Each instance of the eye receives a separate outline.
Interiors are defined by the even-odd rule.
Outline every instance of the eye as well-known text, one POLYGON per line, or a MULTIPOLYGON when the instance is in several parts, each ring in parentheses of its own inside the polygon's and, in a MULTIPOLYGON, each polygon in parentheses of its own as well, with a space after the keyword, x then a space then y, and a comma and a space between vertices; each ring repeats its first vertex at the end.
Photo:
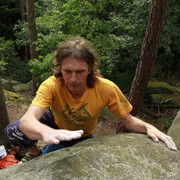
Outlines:
POLYGON ((84 70, 79 70, 75 72, 78 74, 84 73, 84 70))
POLYGON ((71 71, 69 70, 65 70, 64 69, 65 73, 71 73, 71 71))

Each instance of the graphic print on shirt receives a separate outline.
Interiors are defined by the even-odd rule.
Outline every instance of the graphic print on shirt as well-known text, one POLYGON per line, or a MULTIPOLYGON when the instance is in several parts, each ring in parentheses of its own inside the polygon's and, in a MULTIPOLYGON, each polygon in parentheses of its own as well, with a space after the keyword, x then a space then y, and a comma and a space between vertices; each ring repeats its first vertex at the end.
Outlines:
POLYGON ((118 100, 122 103, 124 103, 124 107, 127 108, 129 107, 128 101, 126 99, 122 98, 118 100))
POLYGON ((91 119, 91 115, 86 111, 85 106, 89 103, 85 104, 79 109, 71 108, 69 108, 71 107, 67 104, 64 111, 61 112, 63 113, 61 113, 64 118, 65 118, 67 123, 72 125, 76 125, 76 126, 80 127, 86 123, 87 121, 91 119))

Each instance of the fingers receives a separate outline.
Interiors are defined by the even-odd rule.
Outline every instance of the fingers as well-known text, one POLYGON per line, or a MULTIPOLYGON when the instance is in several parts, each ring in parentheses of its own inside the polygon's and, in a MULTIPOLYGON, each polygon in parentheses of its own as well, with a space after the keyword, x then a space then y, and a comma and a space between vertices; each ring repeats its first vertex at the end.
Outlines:
POLYGON ((58 134, 57 138, 62 141, 69 141, 73 139, 77 139, 81 137, 84 132, 83 131, 83 130, 74 131, 64 130, 59 130, 59 134, 58 134))
POLYGON ((160 140, 164 142, 169 149, 177 151, 177 148, 172 138, 172 137, 165 135, 166 136, 162 136, 160 140))
POLYGON ((160 140, 165 143, 168 148, 172 150, 177 151, 177 148, 172 138, 173 137, 168 136, 163 133, 160 132, 158 135, 158 137, 153 133, 149 132, 148 135, 148 137, 152 139, 154 142, 158 142, 158 140, 160 140))
POLYGON ((159 142, 158 141, 157 135, 156 137, 154 133, 149 133, 148 136, 150 138, 155 142, 159 142))
POLYGON ((44 139, 44 141, 47 145, 56 144, 60 143, 60 142, 57 138, 51 137, 44 139))
POLYGON ((50 133, 43 133, 42 136, 43 134, 43 139, 46 144, 48 145, 53 144, 57 144, 61 142, 59 141, 71 141, 71 140, 80 138, 84 132, 83 131, 83 130, 72 131, 66 130, 55 130, 50 133))

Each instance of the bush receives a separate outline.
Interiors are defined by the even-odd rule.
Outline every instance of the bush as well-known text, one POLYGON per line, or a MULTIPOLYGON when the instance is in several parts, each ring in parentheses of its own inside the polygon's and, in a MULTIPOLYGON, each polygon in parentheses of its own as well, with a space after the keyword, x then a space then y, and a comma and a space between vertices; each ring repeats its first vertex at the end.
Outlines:
POLYGON ((3 76, 7 76, 13 79, 24 83, 25 82, 29 81, 31 79, 31 75, 29 69, 28 63, 20 61, 20 60, 17 56, 17 54, 14 43, 12 40, 5 40, 4 36, 3 38, 0 38, 0 75, 3 76))

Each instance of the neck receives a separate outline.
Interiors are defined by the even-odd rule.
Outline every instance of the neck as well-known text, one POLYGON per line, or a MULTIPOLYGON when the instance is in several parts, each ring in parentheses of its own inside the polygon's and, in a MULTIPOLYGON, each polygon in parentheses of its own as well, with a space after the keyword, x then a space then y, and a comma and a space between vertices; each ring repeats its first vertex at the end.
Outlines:
POLYGON ((68 90, 72 96, 75 100, 79 99, 83 94, 86 89, 86 88, 81 92, 76 92, 78 93, 74 92, 71 92, 68 88, 67 86, 67 88, 68 90))

